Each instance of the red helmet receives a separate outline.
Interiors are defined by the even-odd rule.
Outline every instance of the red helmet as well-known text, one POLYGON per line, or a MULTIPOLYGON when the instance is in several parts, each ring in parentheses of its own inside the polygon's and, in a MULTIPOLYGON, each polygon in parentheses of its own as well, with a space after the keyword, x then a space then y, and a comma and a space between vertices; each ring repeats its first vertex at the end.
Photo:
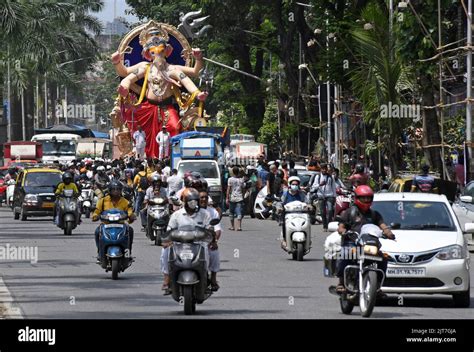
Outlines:
POLYGON ((373 191, 369 186, 365 185, 360 185, 362 186, 358 186, 355 190, 355 205, 364 213, 368 211, 372 205, 374 193, 373 191), (370 197, 370 201, 368 202, 361 202, 359 198, 361 197, 370 197))

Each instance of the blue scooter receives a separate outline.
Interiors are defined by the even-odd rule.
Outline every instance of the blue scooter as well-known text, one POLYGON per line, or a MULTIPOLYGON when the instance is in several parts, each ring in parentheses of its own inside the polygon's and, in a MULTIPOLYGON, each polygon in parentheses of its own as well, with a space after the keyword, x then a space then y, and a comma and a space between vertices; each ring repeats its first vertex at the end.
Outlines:
POLYGON ((100 234, 99 237, 99 255, 100 261, 98 264, 107 272, 112 270, 112 279, 115 280, 118 278, 118 273, 126 270, 132 264, 133 259, 130 255, 130 238, 129 236, 130 226, 124 222, 128 219, 128 214, 122 210, 116 209, 111 209, 102 212, 100 219, 103 223, 99 227, 100 234))

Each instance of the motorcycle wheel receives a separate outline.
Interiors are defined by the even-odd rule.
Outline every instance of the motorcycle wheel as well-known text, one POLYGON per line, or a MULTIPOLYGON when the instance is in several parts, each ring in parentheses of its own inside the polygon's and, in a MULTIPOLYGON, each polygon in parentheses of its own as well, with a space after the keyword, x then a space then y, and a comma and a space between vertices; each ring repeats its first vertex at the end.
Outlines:
POLYGON ((296 253, 297 261, 303 261, 304 253, 304 244, 302 243, 297 243, 297 251, 296 253))
POLYGON ((183 287, 184 305, 184 311, 185 315, 192 315, 195 311, 196 310, 195 303, 193 299, 193 287, 188 285, 187 285, 183 287))
POLYGON ((343 314, 349 315, 353 311, 354 305, 354 304, 346 299, 345 295, 341 297, 340 298, 340 307, 343 314))
POLYGON ((118 275, 120 267, 120 260, 119 258, 116 258, 112 259, 112 278, 113 280, 117 280, 118 279, 118 275))
POLYGON ((361 292, 359 298, 359 303, 362 317, 370 317, 374 308, 376 300, 376 295, 378 284, 378 280, 377 273, 373 271, 367 271, 363 277, 363 286, 360 290, 361 292))
POLYGON ((85 210, 85 218, 90 218, 90 208, 87 207, 85 210))
POLYGON ((72 234, 73 223, 71 221, 67 221, 64 226, 64 235, 67 236, 71 236, 72 234))

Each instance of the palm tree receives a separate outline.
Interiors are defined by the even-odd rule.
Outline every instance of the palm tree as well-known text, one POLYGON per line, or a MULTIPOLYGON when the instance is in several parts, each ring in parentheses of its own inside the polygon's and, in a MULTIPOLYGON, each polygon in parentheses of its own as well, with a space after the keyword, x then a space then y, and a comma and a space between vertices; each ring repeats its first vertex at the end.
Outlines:
POLYGON ((399 137, 403 128, 408 123, 407 119, 380 118, 381 106, 392 104, 400 104, 405 102, 406 96, 410 96, 413 90, 408 69, 402 63, 395 50, 395 42, 389 30, 389 22, 386 14, 377 3, 369 3, 362 12, 362 23, 352 30, 352 35, 357 45, 355 51, 359 61, 358 67, 349 73, 355 96, 362 104, 364 120, 368 125, 374 127, 375 131, 382 138, 380 147, 384 146, 391 162, 391 169, 396 173, 401 162, 400 150, 397 145, 399 137))
MULTIPOLYGON (((48 82, 55 84, 71 84, 73 76, 72 72, 84 72, 98 58, 98 48, 90 33, 99 33, 102 25, 88 12, 101 10, 104 2, 95 0, 78 0, 68 3, 57 1, 37 1, 33 2, 25 1, 1 0, 0 5, 0 53, 3 64, 1 72, 4 76, 7 60, 10 64, 12 88, 12 139, 19 139, 21 128, 21 107, 19 97, 22 91, 27 93, 26 98, 27 115, 33 116, 33 88, 39 76, 41 84, 47 74, 48 82), (63 65, 64 62, 71 62, 75 65, 63 65)), ((32 122, 27 125, 32 126, 32 122)))

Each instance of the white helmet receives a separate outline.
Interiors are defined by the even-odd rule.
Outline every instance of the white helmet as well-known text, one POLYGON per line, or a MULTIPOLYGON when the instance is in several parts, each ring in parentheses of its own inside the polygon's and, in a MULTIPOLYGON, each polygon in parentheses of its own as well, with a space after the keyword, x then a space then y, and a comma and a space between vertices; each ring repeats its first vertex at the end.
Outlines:
POLYGON ((300 185, 301 183, 301 181, 299 177, 297 176, 291 176, 288 180, 288 184, 291 184, 293 181, 297 181, 300 185))
POLYGON ((112 168, 112 166, 110 165, 108 165, 106 166, 107 170, 113 169, 112 168))
POLYGON ((98 166, 96 170, 99 171, 105 171, 105 167, 103 166, 98 166))

